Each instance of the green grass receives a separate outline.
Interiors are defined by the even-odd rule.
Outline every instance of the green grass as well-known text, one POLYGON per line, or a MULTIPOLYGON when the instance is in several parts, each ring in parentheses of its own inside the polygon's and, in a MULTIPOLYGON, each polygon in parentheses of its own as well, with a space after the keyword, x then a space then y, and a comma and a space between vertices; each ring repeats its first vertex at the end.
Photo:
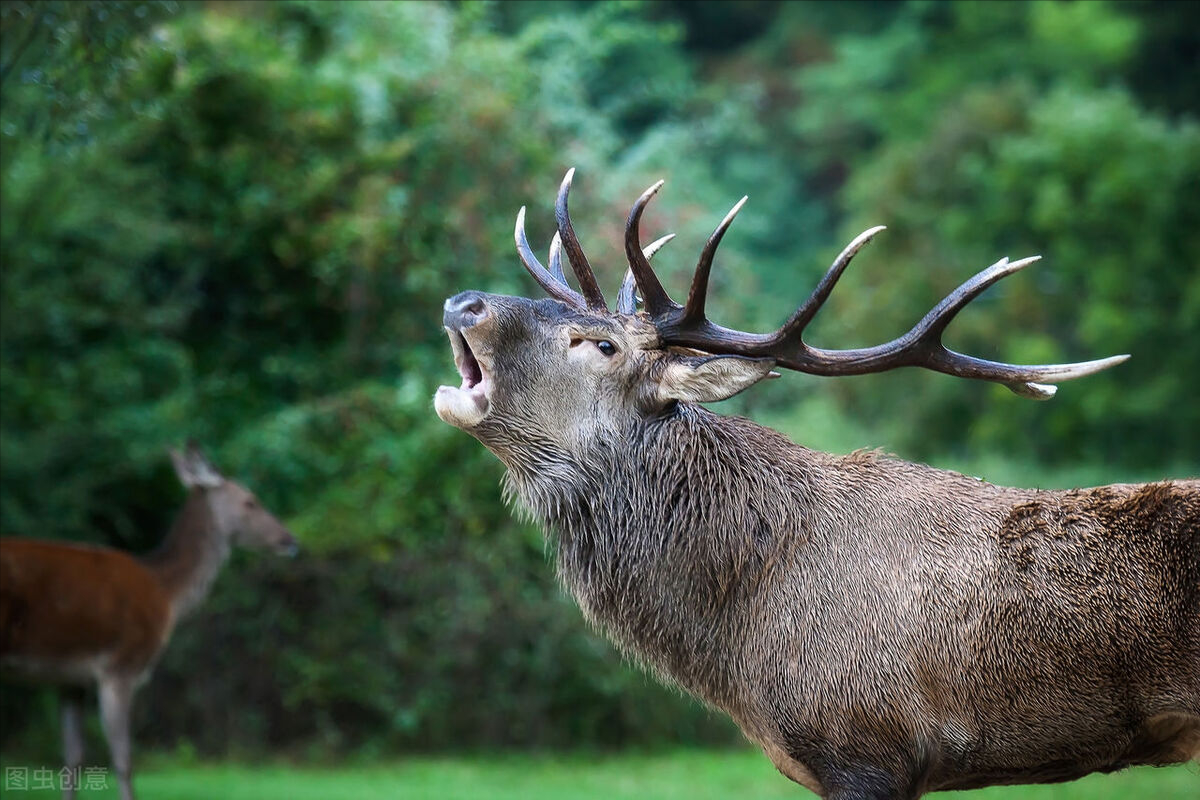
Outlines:
MULTIPOLYGON (((135 779, 135 787, 144 800, 393 800, 400 798, 419 800, 713 800, 765 800, 813 797, 810 793, 781 777, 758 751, 683 751, 651 755, 532 754, 409 758, 385 764, 326 767, 274 764, 183 764, 164 758, 150 758, 135 779)), ((942 800, 1195 800, 1200 796, 1200 768, 1192 765, 1161 769, 1140 768, 1113 775, 1095 775, 1073 783, 1031 787, 999 787, 972 793, 943 793, 932 796, 942 800)), ((47 800, 58 797, 57 791, 4 791, 5 800, 47 800)), ((106 791, 80 792, 81 800, 116 798, 115 787, 106 791)))

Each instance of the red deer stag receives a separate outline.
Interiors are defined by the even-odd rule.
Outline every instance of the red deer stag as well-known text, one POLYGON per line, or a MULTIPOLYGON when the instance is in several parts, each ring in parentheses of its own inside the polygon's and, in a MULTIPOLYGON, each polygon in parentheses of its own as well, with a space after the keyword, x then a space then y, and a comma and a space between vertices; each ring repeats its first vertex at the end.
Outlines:
POLYGON ((639 238, 639 218, 661 181, 636 200, 628 219, 624 244, 630 268, 611 313, 573 230, 567 207, 571 171, 560 187, 548 268, 537 262, 524 233, 524 208, 517 216, 516 244, 524 266, 553 299, 535 300, 467 291, 445 301, 444 321, 463 384, 438 388, 434 404, 441 419, 473 435, 506 465, 505 487, 555 539, 558 576, 588 619, 646 667, 728 714, 786 776, 827 798, 914 798, 931 790, 1070 780, 1092 772, 1185 761, 1200 755, 1200 482, 1191 480, 1053 492, 1007 488, 871 452, 837 456, 811 451, 747 420, 716 415, 699 404, 731 397, 781 367, 819 375, 854 375, 910 366, 1003 383, 1024 396, 1050 397, 1056 383, 1113 366, 1125 356, 1077 364, 1020 366, 981 360, 945 349, 941 333, 960 310, 993 283, 1036 260, 1000 261, 961 285, 904 335, 882 346, 831 351, 807 345, 801 335, 851 259, 881 228, 865 231, 840 254, 810 297, 777 332, 761 335, 722 328, 706 319, 705 297, 714 251, 742 202, 726 216, 703 248, 686 305, 673 303, 652 270, 639 238), (578 293, 563 278, 562 251, 579 280, 578 293))
MULTIPOLYGON (((298 545, 289 531, 247 489, 219 474, 193 444, 184 454, 170 451, 176 473, 189 492, 185 505, 159 549, 142 559, 105 547, 13 538, 0 539, 0 667, 19 678, 63 685, 61 712, 66 766, 76 772, 84 756, 80 688, 97 684, 101 717, 123 800, 132 800, 130 729, 130 711, 134 691, 148 676, 180 618, 202 603, 234 544, 294 554, 298 545)), ((64 795, 71 798, 74 787, 64 784, 64 795)))

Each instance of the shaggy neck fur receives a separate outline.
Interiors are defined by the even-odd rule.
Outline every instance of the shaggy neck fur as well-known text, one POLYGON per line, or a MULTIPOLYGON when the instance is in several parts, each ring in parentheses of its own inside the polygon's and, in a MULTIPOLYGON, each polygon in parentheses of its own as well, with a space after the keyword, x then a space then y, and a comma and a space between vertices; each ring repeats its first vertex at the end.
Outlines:
POLYGON ((144 563, 156 575, 171 597, 172 617, 177 620, 195 608, 203 601, 229 555, 230 547, 226 537, 218 528, 204 490, 192 489, 183 510, 160 546, 144 558, 144 563))
POLYGON ((811 462, 822 457, 746 420, 716 416, 700 407, 682 404, 669 417, 638 424, 622 434, 595 438, 588 451, 573 456, 541 450, 542 458, 509 457, 506 487, 556 539, 559 579, 575 597, 587 618, 615 639, 627 653, 718 706, 727 706, 730 677, 740 672, 730 661, 736 659, 756 604, 750 601, 772 581, 781 554, 803 547, 810 504, 811 462))

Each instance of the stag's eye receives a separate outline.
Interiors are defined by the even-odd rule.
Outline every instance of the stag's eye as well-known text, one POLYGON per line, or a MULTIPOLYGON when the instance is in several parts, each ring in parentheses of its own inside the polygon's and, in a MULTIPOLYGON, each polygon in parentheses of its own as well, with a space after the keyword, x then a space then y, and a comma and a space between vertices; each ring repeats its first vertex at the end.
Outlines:
POLYGON ((575 336, 570 339, 569 346, 573 348, 583 345, 594 345, 601 353, 607 357, 613 356, 617 351, 617 347, 612 341, 608 340, 593 339, 581 336, 575 336))

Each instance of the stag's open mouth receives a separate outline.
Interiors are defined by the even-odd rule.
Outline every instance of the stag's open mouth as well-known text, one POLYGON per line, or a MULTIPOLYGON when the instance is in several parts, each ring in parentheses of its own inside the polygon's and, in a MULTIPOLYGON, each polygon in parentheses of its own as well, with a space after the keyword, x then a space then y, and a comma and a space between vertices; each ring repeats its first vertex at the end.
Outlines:
POLYGON ((460 387, 444 385, 439 388, 435 396, 435 410, 444 421, 459 427, 470 427, 478 424, 487 414, 489 407, 488 394, 491 384, 487 370, 473 351, 462 331, 446 327, 453 351, 455 364, 462 378, 460 387))

